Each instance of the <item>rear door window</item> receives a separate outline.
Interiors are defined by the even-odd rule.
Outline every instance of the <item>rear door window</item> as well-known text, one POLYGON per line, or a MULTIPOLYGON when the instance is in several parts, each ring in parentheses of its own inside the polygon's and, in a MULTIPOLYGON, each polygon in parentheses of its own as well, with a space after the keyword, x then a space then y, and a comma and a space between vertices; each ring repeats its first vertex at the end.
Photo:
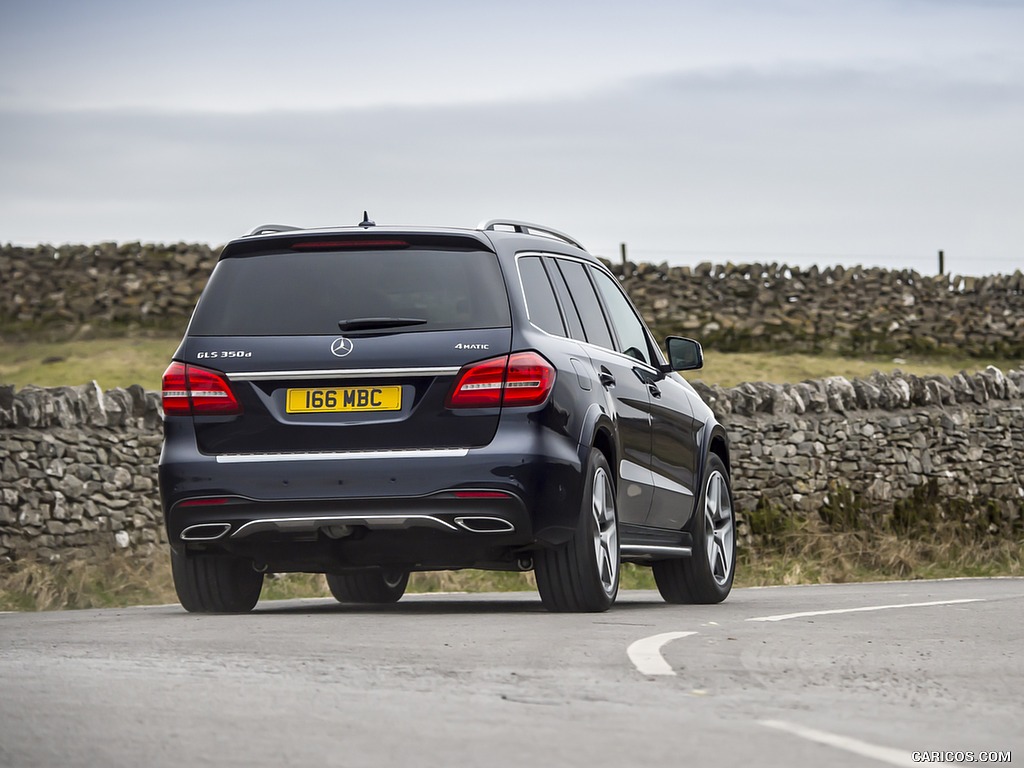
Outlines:
POLYGON ((335 252, 275 253, 223 259, 217 264, 194 314, 188 333, 199 336, 312 335, 339 333, 338 321, 368 318, 400 318, 424 321, 392 330, 398 332, 509 327, 510 321, 508 298, 496 255, 478 251, 410 249, 335 252))
POLYGON ((569 287, 575 305, 579 313, 588 342, 609 349, 616 349, 614 344, 599 301, 587 273, 587 268, 583 263, 559 258, 557 263, 569 287))
POLYGON ((549 276, 553 284, 564 314, 565 320, 572 338, 581 341, 586 341, 586 336, 579 313, 573 301, 564 277, 558 267, 555 259, 545 258, 549 276))

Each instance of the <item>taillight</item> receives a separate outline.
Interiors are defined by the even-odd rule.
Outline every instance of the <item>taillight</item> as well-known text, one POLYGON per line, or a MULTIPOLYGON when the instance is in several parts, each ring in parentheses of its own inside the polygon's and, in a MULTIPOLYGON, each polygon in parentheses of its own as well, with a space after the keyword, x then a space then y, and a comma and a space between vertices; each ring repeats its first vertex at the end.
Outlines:
POLYGON ((546 399, 554 384, 555 372, 554 367, 538 354, 531 352, 512 354, 509 360, 505 384, 503 406, 530 406, 540 404, 546 399))
POLYGON ((216 372, 194 366, 186 366, 187 378, 194 415, 233 415, 241 412, 241 407, 234 395, 225 377, 216 372))
POLYGON ((231 389, 227 379, 220 373, 195 366, 174 362, 168 368, 163 377, 163 387, 162 399, 165 415, 236 415, 242 412, 241 406, 231 389))
POLYGON ((447 405, 452 408, 463 407, 496 407, 500 405, 503 385, 508 357, 504 356, 465 366, 460 372, 456 384, 449 396, 447 405))
POLYGON ((186 380, 186 366, 179 362, 172 362, 163 374, 162 385, 162 402, 165 415, 189 415, 191 411, 188 395, 186 380))
POLYGON ((541 404, 546 400, 554 384, 555 368, 538 354, 533 352, 523 352, 491 359, 467 365, 460 372, 446 404, 450 408, 473 408, 505 406, 532 406, 541 404))

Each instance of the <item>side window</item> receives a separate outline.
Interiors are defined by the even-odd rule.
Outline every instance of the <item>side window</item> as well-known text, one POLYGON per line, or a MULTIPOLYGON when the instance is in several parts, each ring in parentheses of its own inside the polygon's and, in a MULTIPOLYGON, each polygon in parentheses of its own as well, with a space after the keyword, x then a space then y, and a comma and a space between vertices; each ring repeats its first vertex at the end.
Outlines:
POLYGON ((581 341, 586 341, 586 336, 579 313, 573 301, 564 277, 557 265, 556 259, 546 258, 545 260, 549 276, 554 286, 564 314, 565 320, 572 338, 581 341))
POLYGON ((552 287, 540 257, 526 257, 518 259, 518 267, 526 301, 529 318, 534 325, 554 335, 565 336, 565 330, 552 287))
POLYGON ((580 262, 558 259, 558 265, 569 287, 573 300, 581 318, 587 339, 590 343, 610 349, 615 349, 599 300, 587 275, 587 267, 580 262))
POLYGON ((610 319, 622 348, 620 351, 645 363, 651 365, 650 352, 647 337, 642 322, 637 316, 618 283, 604 272, 597 269, 592 269, 592 274, 610 315, 610 319))

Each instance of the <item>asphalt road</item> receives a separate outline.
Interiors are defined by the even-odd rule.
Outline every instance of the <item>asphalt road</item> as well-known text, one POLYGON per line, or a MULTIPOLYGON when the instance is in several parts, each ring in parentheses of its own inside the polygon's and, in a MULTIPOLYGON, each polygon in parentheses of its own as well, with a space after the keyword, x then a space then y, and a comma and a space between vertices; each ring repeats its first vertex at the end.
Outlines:
POLYGON ((606 614, 562 615, 545 613, 535 594, 408 596, 395 606, 366 609, 322 601, 263 602, 248 616, 195 616, 175 606, 0 616, 0 766, 672 766, 689 765, 814 766, 915 765, 914 752, 960 752, 963 760, 1000 752, 1024 760, 1024 579, 1002 579, 740 589, 720 606, 668 606, 650 592, 626 592, 606 614))

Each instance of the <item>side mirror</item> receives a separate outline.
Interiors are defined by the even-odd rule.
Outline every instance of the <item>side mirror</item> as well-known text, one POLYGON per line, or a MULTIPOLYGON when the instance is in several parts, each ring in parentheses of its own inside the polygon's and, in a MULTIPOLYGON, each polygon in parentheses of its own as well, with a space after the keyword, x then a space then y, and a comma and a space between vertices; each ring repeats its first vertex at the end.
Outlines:
POLYGON ((675 336, 669 336, 665 340, 670 370, 677 371, 697 370, 703 368, 703 353, 700 343, 692 339, 675 336))

